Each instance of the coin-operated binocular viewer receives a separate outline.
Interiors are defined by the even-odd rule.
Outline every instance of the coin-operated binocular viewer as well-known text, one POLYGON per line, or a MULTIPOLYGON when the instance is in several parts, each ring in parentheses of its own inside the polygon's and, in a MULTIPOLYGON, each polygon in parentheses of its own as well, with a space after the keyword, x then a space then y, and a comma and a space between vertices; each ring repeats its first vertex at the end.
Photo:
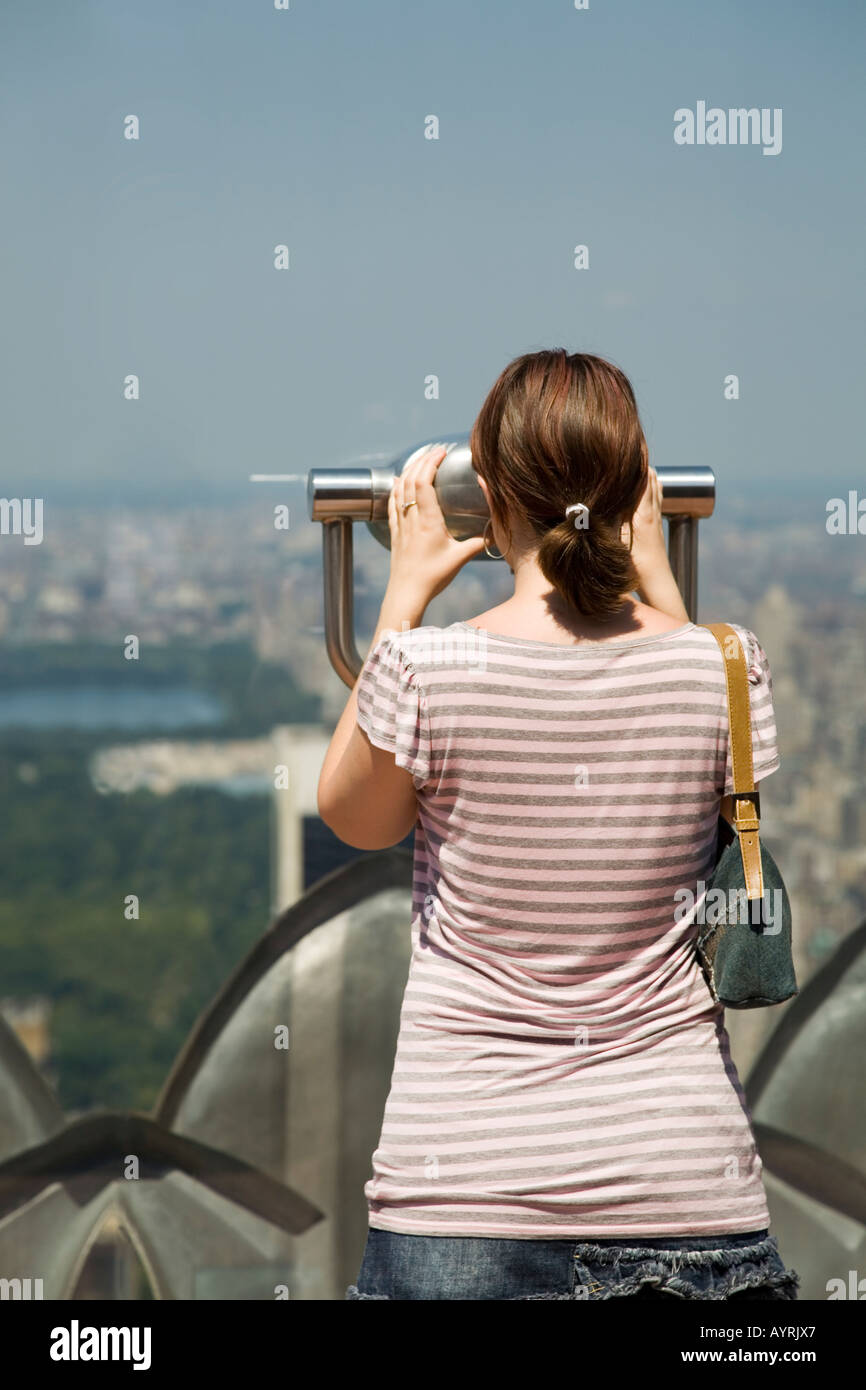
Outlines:
MULTIPOLYGON (((333 668, 351 689, 364 663, 355 644, 354 625, 353 524, 360 522, 389 550, 388 500, 395 478, 424 445, 413 447, 386 466, 311 470, 307 490, 310 519, 323 524, 324 615, 326 648, 333 668)), ((715 476, 708 466, 685 468, 660 467, 656 470, 663 487, 663 514, 669 519, 669 554, 672 570, 691 620, 697 621, 698 520, 712 515, 715 499, 715 476)), ((439 441, 448 448, 435 474, 435 488, 448 530, 457 540, 482 535, 489 518, 487 502, 472 466, 468 434, 456 434, 439 441)), ((483 550, 466 563, 497 561, 483 550)))

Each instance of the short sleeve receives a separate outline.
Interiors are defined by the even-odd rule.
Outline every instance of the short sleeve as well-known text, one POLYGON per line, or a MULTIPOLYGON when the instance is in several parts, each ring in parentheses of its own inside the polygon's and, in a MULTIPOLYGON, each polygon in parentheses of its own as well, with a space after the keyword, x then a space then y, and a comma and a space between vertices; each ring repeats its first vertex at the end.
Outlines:
POLYGON ((366 659, 357 684, 357 722, 375 746, 394 753, 397 764, 411 773, 416 789, 420 789, 430 778, 431 748, 428 702, 415 670, 401 648, 400 635, 392 629, 382 633, 366 659))
MULTIPOLYGON (((747 629, 733 625, 744 645, 748 668, 754 777, 755 783, 760 783, 780 766, 771 674, 766 654, 754 634, 747 629)), ((724 794, 730 794, 733 790, 732 764, 730 742, 728 738, 727 746, 724 794)))

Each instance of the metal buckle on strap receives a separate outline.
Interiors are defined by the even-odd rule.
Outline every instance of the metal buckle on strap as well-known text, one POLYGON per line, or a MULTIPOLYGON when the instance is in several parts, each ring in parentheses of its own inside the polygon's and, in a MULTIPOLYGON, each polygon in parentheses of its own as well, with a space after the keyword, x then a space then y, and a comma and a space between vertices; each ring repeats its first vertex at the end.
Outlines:
POLYGON ((732 823, 737 831, 754 831, 759 829, 760 817, 760 806, 759 793, 753 791, 746 793, 735 793, 731 794, 732 823))

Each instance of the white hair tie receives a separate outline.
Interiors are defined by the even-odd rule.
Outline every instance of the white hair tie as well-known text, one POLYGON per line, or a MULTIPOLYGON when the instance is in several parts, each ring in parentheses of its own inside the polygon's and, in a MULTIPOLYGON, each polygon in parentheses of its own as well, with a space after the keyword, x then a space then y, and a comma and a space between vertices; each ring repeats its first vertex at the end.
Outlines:
POLYGON ((575 529, 588 529, 589 511, 588 507, 582 503, 577 503, 567 507, 565 511, 565 517, 567 518, 574 512, 575 518, 574 523, 575 529))

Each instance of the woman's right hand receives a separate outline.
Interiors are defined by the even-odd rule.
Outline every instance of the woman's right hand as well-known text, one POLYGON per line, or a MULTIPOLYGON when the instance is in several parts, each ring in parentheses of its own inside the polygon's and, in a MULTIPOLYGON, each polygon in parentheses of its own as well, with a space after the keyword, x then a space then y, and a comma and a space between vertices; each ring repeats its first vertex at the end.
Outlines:
POLYGON ((649 578, 661 567, 669 568, 662 513, 663 487, 654 468, 650 466, 646 487, 634 515, 631 531, 627 523, 622 526, 621 537, 626 546, 631 542, 632 557, 641 579, 646 574, 649 578))
POLYGON ((689 618, 671 570, 665 537, 662 509, 663 487, 654 468, 650 466, 645 490, 634 516, 631 529, 625 523, 621 529, 621 538, 627 546, 631 540, 632 557, 638 576, 638 592, 642 600, 652 607, 687 622, 689 618))

